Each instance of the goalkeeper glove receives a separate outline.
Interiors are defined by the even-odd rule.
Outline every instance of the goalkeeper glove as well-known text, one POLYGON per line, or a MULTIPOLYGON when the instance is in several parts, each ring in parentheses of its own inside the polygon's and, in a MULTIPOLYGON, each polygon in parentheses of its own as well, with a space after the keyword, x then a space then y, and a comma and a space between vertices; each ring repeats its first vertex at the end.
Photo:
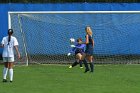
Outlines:
POLYGON ((77 47, 74 45, 70 45, 70 47, 75 48, 73 47, 77 47))
POLYGON ((70 56, 71 54, 72 53, 68 53, 67 56, 70 56))

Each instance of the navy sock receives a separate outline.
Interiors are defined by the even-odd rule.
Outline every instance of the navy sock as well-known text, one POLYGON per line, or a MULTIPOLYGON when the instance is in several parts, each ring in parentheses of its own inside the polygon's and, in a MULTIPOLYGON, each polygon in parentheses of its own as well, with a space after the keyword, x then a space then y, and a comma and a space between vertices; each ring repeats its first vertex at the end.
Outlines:
POLYGON ((76 60, 72 65, 72 67, 76 66, 78 63, 76 60))
POLYGON ((81 60, 79 61, 80 67, 82 67, 82 61, 81 60))
POLYGON ((84 58, 83 62, 85 66, 86 70, 89 70, 88 64, 86 60, 84 58))
POLYGON ((91 62, 90 63, 91 72, 95 71, 94 70, 94 64, 95 63, 91 62))

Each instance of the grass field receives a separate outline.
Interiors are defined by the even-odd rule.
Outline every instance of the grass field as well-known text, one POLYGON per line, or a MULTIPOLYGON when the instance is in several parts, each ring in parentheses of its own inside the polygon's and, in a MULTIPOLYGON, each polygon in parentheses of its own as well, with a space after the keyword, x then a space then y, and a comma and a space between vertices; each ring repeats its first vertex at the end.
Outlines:
MULTIPOLYGON (((96 65, 95 68, 95 72, 93 73, 83 73, 85 69, 80 69, 79 66, 75 67, 76 68, 69 69, 68 66, 64 65, 31 65, 27 67, 23 66, 16 66, 14 69, 14 82, 12 83, 8 82, 6 83, 0 82, 0 93, 140 93, 140 65, 96 65)), ((2 70, 3 66, 0 66, 0 75, 2 78, 2 70)))

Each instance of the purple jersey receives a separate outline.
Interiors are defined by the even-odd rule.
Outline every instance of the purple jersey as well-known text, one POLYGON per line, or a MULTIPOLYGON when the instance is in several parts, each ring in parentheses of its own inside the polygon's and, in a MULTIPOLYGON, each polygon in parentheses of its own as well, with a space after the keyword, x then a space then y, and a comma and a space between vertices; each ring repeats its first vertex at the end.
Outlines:
POLYGON ((72 48, 71 53, 76 53, 74 54, 80 53, 84 53, 84 50, 86 45, 84 44, 80 44, 76 43, 74 48, 72 48))

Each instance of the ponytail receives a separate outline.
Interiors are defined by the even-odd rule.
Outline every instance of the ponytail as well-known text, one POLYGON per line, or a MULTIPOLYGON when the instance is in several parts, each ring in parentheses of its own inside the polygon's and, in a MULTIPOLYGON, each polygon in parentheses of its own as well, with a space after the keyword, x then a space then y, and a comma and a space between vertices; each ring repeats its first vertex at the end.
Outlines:
POLYGON ((13 33, 13 29, 9 29, 8 32, 8 44, 9 46, 9 42, 11 41, 11 36, 13 33))
POLYGON ((11 41, 11 35, 8 35, 8 44, 9 46, 9 42, 11 41))

